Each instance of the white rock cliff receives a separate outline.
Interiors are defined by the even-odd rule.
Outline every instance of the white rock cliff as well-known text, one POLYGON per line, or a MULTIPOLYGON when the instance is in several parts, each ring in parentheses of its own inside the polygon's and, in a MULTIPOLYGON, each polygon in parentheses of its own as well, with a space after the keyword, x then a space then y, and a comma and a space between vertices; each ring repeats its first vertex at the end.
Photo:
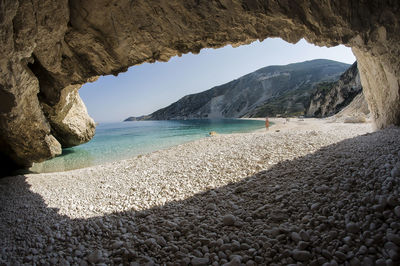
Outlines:
POLYGON ((80 0, 39 0, 25 1, 5 0, 0 2, 0 103, 0 158, 23 167, 53 157, 61 152, 61 145, 76 145, 93 137, 93 124, 80 104, 73 105, 69 110, 73 116, 82 116, 60 125, 56 114, 64 108, 60 105, 71 103, 65 97, 72 94, 63 92, 73 86, 78 86, 100 75, 115 74, 125 71, 128 67, 146 62, 166 61, 173 56, 190 52, 197 53, 204 47, 221 47, 228 44, 236 46, 271 37, 280 37, 293 44, 303 38, 317 45, 333 46, 341 44, 351 47, 357 58, 364 92, 374 119, 379 128, 394 124, 400 124, 400 100, 399 95, 400 73, 400 53, 399 2, 386 0, 360 1, 283 1, 239 0, 197 1, 175 0, 170 1, 140 0, 136 1, 80 0), (81 111, 73 111, 76 105, 81 111))

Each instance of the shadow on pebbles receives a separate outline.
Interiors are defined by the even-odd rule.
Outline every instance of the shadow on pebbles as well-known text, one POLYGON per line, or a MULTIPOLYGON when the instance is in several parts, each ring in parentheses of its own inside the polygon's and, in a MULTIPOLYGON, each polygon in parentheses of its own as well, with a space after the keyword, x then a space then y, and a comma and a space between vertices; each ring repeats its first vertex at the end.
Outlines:
MULTIPOLYGON (((334 138, 335 133, 317 132, 306 132, 297 138, 293 133, 293 142, 301 145, 316 144, 299 154, 292 150, 294 144, 280 143, 278 148, 264 140, 264 145, 293 154, 268 164, 265 151, 249 151, 244 161, 251 155, 261 158, 257 164, 252 163, 253 172, 236 179, 219 181, 211 178, 221 172, 224 177, 231 172, 228 164, 218 168, 210 166, 205 174, 197 169, 187 183, 177 184, 184 190, 196 176, 208 176, 210 184, 192 188, 193 193, 185 198, 170 196, 163 199, 152 193, 135 190, 125 198, 124 187, 141 187, 136 179, 134 184, 121 184, 119 197, 120 201, 111 197, 111 211, 96 212, 96 207, 91 215, 79 217, 74 211, 84 204, 74 199, 73 191, 68 192, 69 180, 64 185, 61 178, 65 173, 43 176, 49 180, 54 176, 58 187, 52 187, 52 182, 42 184, 42 191, 56 191, 51 197, 43 196, 30 180, 36 176, 19 176, 0 180, 0 223, 1 265, 37 264, 44 265, 259 265, 275 264, 318 265, 399 265, 400 261, 400 128, 392 128, 347 139, 337 139, 327 146, 318 143, 317 138, 334 138), (124 202, 132 202, 134 197, 148 201, 155 198, 155 202, 147 207, 123 207, 124 202)), ((133 181, 134 171, 112 175, 109 168, 104 175, 133 181)), ((87 201, 98 202, 104 205, 106 194, 87 194, 87 201)), ((260 143, 251 142, 251 138, 262 138, 266 133, 237 135, 237 139, 248 136, 250 143, 262 148, 260 143)), ((220 159, 226 161, 240 159, 240 154, 231 155, 220 159)), ((201 161, 207 150, 197 152, 201 161)), ((223 136, 208 141, 225 141, 223 136)), ((150 160, 155 154, 136 160, 150 160)), ((140 180, 142 186, 151 186, 146 181, 140 180)), ((274 133, 270 133, 266 140, 274 139, 274 133)), ((212 153, 214 160, 218 161, 217 153, 212 153)), ((167 178, 165 182, 172 186, 172 181, 167 178)), ((92 170, 93 177, 101 174, 92 170)), ((82 190, 86 187, 76 181, 82 190)))

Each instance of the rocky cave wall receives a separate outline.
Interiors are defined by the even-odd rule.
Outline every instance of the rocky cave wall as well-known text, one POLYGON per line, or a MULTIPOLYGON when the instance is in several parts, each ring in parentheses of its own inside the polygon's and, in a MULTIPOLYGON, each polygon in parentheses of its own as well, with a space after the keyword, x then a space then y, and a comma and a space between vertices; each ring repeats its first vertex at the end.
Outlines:
POLYGON ((0 123, 0 158, 24 167, 60 154, 61 148, 80 144, 89 140, 94 134, 95 126, 77 92, 81 85, 94 79, 99 75, 116 74, 126 71, 128 67, 146 62, 166 61, 173 56, 190 52, 197 53, 204 47, 220 47, 231 44, 236 46, 271 37, 280 37, 289 42, 295 43, 304 37, 307 41, 319 45, 332 46, 344 44, 352 48, 357 58, 362 82, 368 103, 378 128, 393 124, 400 125, 399 79, 400 75, 399 19, 400 5, 398 0, 328 0, 324 1, 304 0, 293 1, 289 0, 175 0, 167 1, 145 0, 0 0, 0 7, 0 123))

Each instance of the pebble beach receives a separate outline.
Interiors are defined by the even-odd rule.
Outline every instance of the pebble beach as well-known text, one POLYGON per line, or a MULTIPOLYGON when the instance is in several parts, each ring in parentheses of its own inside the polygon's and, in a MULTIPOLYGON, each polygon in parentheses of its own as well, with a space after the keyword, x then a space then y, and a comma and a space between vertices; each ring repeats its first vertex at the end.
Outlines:
POLYGON ((65 172, 22 175, 0 179, 0 265, 268 265, 398 265, 400 261, 400 140, 400 128, 392 127, 374 132, 372 123, 344 123, 323 119, 270 119, 275 123, 270 129, 247 133, 225 135, 221 134, 117 162, 65 172))

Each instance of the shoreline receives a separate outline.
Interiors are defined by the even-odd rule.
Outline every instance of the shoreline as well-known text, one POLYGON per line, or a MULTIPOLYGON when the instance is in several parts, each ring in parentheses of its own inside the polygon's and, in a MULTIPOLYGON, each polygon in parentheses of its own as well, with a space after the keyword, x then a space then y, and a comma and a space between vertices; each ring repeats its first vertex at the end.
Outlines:
MULTIPOLYGON (((114 164, 119 164, 159 152, 168 152, 168 150, 178 147, 182 145, 186 145, 206 139, 210 138, 214 138, 220 136, 226 136, 243 135, 255 133, 270 133, 274 132, 278 133, 283 133, 293 131, 301 131, 306 130, 307 125, 309 127, 315 126, 316 122, 320 127, 322 123, 333 123, 325 118, 290 118, 288 122, 285 118, 268 118, 272 123, 268 130, 264 128, 257 129, 247 132, 224 133, 220 133, 216 132, 218 134, 211 136, 207 135, 199 139, 195 139, 168 147, 145 153, 137 155, 133 157, 92 165, 84 167, 61 171, 45 172, 35 172, 30 170, 16 175, 36 175, 47 174, 66 173, 72 171, 84 170, 84 169, 110 166, 114 164)), ((265 121, 265 118, 238 118, 245 120, 252 120, 265 121)), ((347 125, 341 122, 340 121, 338 124, 347 125)), ((371 124, 370 122, 361 124, 371 124)))
MULTIPOLYGON (((49 261, 60 265, 65 259, 71 264, 89 263, 124 264, 129 262, 163 264, 170 262, 187 262, 195 265, 222 264, 238 259, 245 264, 249 261, 249 265, 274 263, 289 264, 298 261, 310 263, 320 257, 317 247, 327 251, 337 262, 345 263, 335 249, 329 248, 333 240, 340 244, 346 237, 346 252, 357 254, 363 243, 352 239, 358 235, 352 232, 370 230, 371 238, 382 232, 368 229, 371 223, 381 226, 382 209, 373 212, 364 198, 374 199, 380 195, 390 195, 384 189, 385 178, 367 175, 369 170, 380 169, 379 174, 389 176, 400 159, 392 155, 400 152, 399 128, 391 128, 373 133, 371 123, 356 124, 334 123, 325 120, 307 119, 278 123, 274 129, 245 133, 237 133, 205 138, 133 158, 103 165, 57 173, 29 174, 0 180, 0 198, 2 205, 0 220, 0 261, 31 262, 49 261), (368 178, 373 178, 379 189, 367 190, 368 178), (285 257, 271 253, 272 246, 284 251, 285 257), (380 168, 382 159, 375 158, 384 158, 385 168, 380 168)), ((390 220, 400 207, 400 202, 383 207, 390 220)), ((400 193, 400 184, 392 183, 392 192, 400 193)), ((380 246, 376 245, 377 259, 382 255, 380 246)), ((363 254, 351 257, 363 261, 363 254)))
MULTIPOLYGON (((333 139, 324 139, 325 143, 318 144, 321 147, 352 136, 356 136, 362 133, 367 133, 372 132, 372 124, 368 123, 358 124, 330 123, 323 119, 310 118, 306 119, 293 119, 288 122, 284 119, 278 118, 271 119, 275 124, 267 130, 264 128, 245 133, 218 134, 213 136, 190 141, 130 158, 66 171, 38 173, 31 173, 23 174, 27 179, 39 186, 55 180, 59 183, 65 177, 71 186, 77 176, 80 181, 87 181, 84 176, 93 176, 92 172, 103 173, 101 176, 106 176, 111 173, 125 172, 124 169, 128 169, 135 168, 135 175, 143 169, 136 169, 140 166, 154 170, 158 165, 152 163, 158 160, 163 161, 163 167, 170 169, 177 162, 167 159, 172 155, 174 160, 186 165, 192 161, 194 157, 205 155, 204 160, 208 157, 219 153, 221 148, 225 151, 232 152, 236 156, 231 159, 237 160, 238 152, 244 152, 248 153, 251 151, 244 145, 257 145, 260 137, 265 137, 275 144, 285 142, 284 137, 295 137, 302 141, 308 141, 304 138, 311 136, 317 136, 320 134, 326 134, 333 139), (340 136, 332 135, 330 132, 339 129, 343 131, 340 136), (257 141, 254 143, 249 143, 245 141, 256 137, 257 141), (353 130, 351 131, 343 130, 342 127, 346 127, 353 130), (187 162, 184 154, 190 155, 187 162), (233 152, 229 146, 230 145, 234 146, 233 152), (226 148, 220 145, 228 145, 226 148), (46 180, 49 176, 52 180, 46 180), (216 147, 208 147, 210 146, 217 145, 216 147), (203 146, 208 148, 203 150, 203 146)), ((254 165, 248 164, 236 174, 235 180, 239 180, 243 177, 257 170, 261 167, 256 162, 254 165)), ((274 163, 267 163, 267 166, 274 164, 282 159, 279 155, 278 158, 272 160, 274 163)), ((262 147, 270 151, 270 147, 265 147, 266 143, 262 142, 262 147)), ((205 162, 200 162, 200 170, 203 170, 205 162)), ((217 169, 222 166, 213 164, 213 168, 217 169)), ((289 159, 296 153, 290 153, 289 159)), ((230 176, 235 173, 233 171, 229 171, 230 176)), ((12 176, 3 179, 10 179, 15 178, 12 176)), ((302 156, 302 148, 298 151, 302 156)), ((185 167, 179 169, 186 172, 185 167)), ((96 182, 99 182, 99 177, 96 177, 96 182)), ((76 187, 75 184, 71 187, 76 187)), ((225 157, 225 159, 232 157, 225 157)))
MULTIPOLYGON (((87 165, 82 164, 78 166, 71 169, 59 169, 63 167, 62 161, 56 170, 57 166, 51 165, 51 164, 47 166, 48 168, 46 169, 46 164, 51 163, 53 159, 59 160, 64 156, 58 156, 42 163, 35 164, 30 168, 26 170, 20 170, 15 173, 15 175, 22 174, 37 174, 50 173, 65 172, 69 171, 82 169, 90 167, 105 165, 123 160, 128 160, 133 159, 139 156, 143 156, 149 154, 153 152, 165 150, 172 148, 176 146, 185 144, 202 139, 209 137, 214 137, 214 134, 219 135, 240 134, 244 134, 258 131, 262 128, 258 129, 246 129, 242 132, 225 133, 217 131, 212 131, 205 133, 201 136, 196 137, 190 140, 184 140, 183 142, 172 144, 171 146, 163 147, 163 145, 156 149, 144 152, 136 155, 126 156, 122 158, 112 159, 108 160, 104 160, 100 162, 91 163, 87 165), (208 133, 215 132, 211 135, 208 133), (53 170, 49 170, 49 166, 53 170)), ((231 118, 226 119, 231 121, 231 118)), ((159 120, 153 120, 156 121, 161 121, 159 120)), ((167 119, 163 121, 168 121, 167 119)), ((120 123, 119 121, 115 123, 120 123)))

